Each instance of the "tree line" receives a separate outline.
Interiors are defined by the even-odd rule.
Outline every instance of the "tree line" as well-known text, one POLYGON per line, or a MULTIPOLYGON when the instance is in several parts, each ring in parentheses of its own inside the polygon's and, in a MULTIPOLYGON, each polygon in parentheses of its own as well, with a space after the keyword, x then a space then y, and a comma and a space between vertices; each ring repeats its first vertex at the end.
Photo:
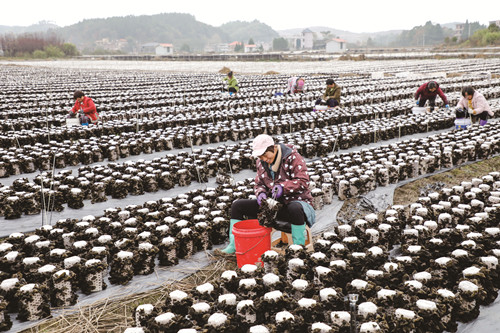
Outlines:
POLYGON ((493 23, 487 27, 489 28, 476 31, 474 33, 469 39, 464 46, 479 47, 494 45, 500 45, 500 27, 493 23))
POLYGON ((31 32, 17 35, 11 33, 0 35, 0 48, 4 51, 4 56, 11 57, 22 57, 45 58, 51 57, 58 58, 69 56, 75 56, 79 54, 77 49, 74 44, 66 43, 58 36, 54 33, 31 32))

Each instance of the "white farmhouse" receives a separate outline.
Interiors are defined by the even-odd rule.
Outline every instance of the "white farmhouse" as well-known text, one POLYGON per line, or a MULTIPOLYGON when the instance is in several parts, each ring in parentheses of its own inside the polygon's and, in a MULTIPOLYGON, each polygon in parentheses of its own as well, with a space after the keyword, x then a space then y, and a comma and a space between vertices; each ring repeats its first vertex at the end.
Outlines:
POLYGON ((158 55, 172 55, 173 53, 173 46, 172 44, 162 43, 155 48, 155 54, 158 55))
POLYGON ((244 51, 245 53, 256 52, 257 50, 257 45, 253 44, 245 44, 244 47, 244 51))
POLYGON ((346 45, 346 41, 342 39, 338 38, 333 38, 326 43, 326 52, 328 53, 332 53, 343 52, 347 50, 346 45))

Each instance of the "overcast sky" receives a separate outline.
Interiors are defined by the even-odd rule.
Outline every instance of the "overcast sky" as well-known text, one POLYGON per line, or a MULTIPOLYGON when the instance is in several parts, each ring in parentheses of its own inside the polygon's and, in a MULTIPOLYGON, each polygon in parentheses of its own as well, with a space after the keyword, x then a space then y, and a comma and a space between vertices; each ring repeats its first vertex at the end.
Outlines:
POLYGON ((50 21, 60 26, 65 26, 80 22, 85 19, 133 15, 148 15, 175 12, 193 14, 198 21, 215 26, 234 20, 249 21, 256 19, 271 26, 275 30, 321 26, 354 32, 372 32, 399 29, 408 30, 429 20, 436 23, 464 22, 467 18, 470 22, 477 21, 487 25, 489 21, 500 20, 500 0, 416 0, 412 1, 402 0, 320 0, 316 1, 282 0, 149 0, 78 0, 74 1, 62 0, 2 0, 0 6, 0 25, 17 26, 27 26, 43 20, 50 21))

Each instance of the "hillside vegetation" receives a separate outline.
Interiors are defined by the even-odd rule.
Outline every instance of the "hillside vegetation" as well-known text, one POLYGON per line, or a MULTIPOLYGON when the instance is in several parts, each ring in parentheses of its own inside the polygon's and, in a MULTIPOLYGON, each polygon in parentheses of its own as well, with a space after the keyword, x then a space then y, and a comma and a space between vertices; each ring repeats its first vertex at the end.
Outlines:
POLYGON ((256 20, 251 22, 235 21, 226 23, 221 26, 220 29, 229 36, 230 36, 233 41, 242 41, 247 42, 251 38, 255 41, 271 42, 275 38, 280 37, 278 33, 269 26, 256 20))
POLYGON ((177 13, 165 13, 156 15, 131 16, 84 20, 79 23, 57 30, 65 40, 76 45, 82 49, 93 49, 95 41, 106 38, 111 40, 126 39, 128 43, 126 51, 130 51, 145 43, 153 42, 164 43, 172 43, 175 48, 187 50, 201 51, 208 44, 242 41, 246 42, 250 39, 257 41, 270 41, 279 34, 268 26, 258 21, 246 22, 239 21, 227 23, 219 28, 197 21, 193 15, 177 13))
POLYGON ((471 37, 468 41, 465 46, 471 46, 475 47, 476 46, 480 47, 493 45, 496 46, 500 45, 500 27, 492 23, 488 28, 476 31, 471 37))
POLYGON ((194 16, 187 14, 169 13, 166 14, 118 17, 114 17, 103 19, 92 19, 86 20, 59 30, 64 39, 74 44, 83 49, 89 48, 93 48, 95 41, 106 38, 111 40, 124 39, 128 40, 128 49, 130 50, 134 48, 138 45, 150 42, 171 43, 179 47, 185 44, 191 49, 202 49, 206 43, 227 42, 231 38, 220 29, 197 21, 194 16))

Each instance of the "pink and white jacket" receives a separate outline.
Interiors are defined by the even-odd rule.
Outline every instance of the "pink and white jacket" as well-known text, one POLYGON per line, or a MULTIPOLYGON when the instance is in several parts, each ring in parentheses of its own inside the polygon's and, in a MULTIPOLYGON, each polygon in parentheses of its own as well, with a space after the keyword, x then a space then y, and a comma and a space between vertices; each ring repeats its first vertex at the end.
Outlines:
MULTIPOLYGON (((483 112, 488 112, 489 117, 494 115, 494 114, 492 110, 484 96, 480 93, 476 91, 475 91, 472 98, 471 103, 472 101, 472 107, 476 112, 476 114, 479 114, 483 112)), ((465 110, 469 110, 469 100, 464 97, 463 96, 459 102, 458 101, 457 107, 459 107, 465 110)))
POLYGON ((300 77, 295 76, 288 79, 287 83, 287 87, 285 91, 285 93, 291 92, 289 93, 294 94, 297 92, 297 82, 299 78, 300 77))
POLYGON ((281 148, 281 161, 279 168, 276 172, 272 172, 269 164, 257 159, 257 172, 254 189, 256 197, 264 191, 270 198, 271 191, 274 185, 278 184, 283 186, 283 195, 279 201, 286 204, 292 201, 304 201, 311 204, 312 198, 309 186, 309 176, 307 172, 307 167, 304 159, 292 145, 279 144, 281 148))

